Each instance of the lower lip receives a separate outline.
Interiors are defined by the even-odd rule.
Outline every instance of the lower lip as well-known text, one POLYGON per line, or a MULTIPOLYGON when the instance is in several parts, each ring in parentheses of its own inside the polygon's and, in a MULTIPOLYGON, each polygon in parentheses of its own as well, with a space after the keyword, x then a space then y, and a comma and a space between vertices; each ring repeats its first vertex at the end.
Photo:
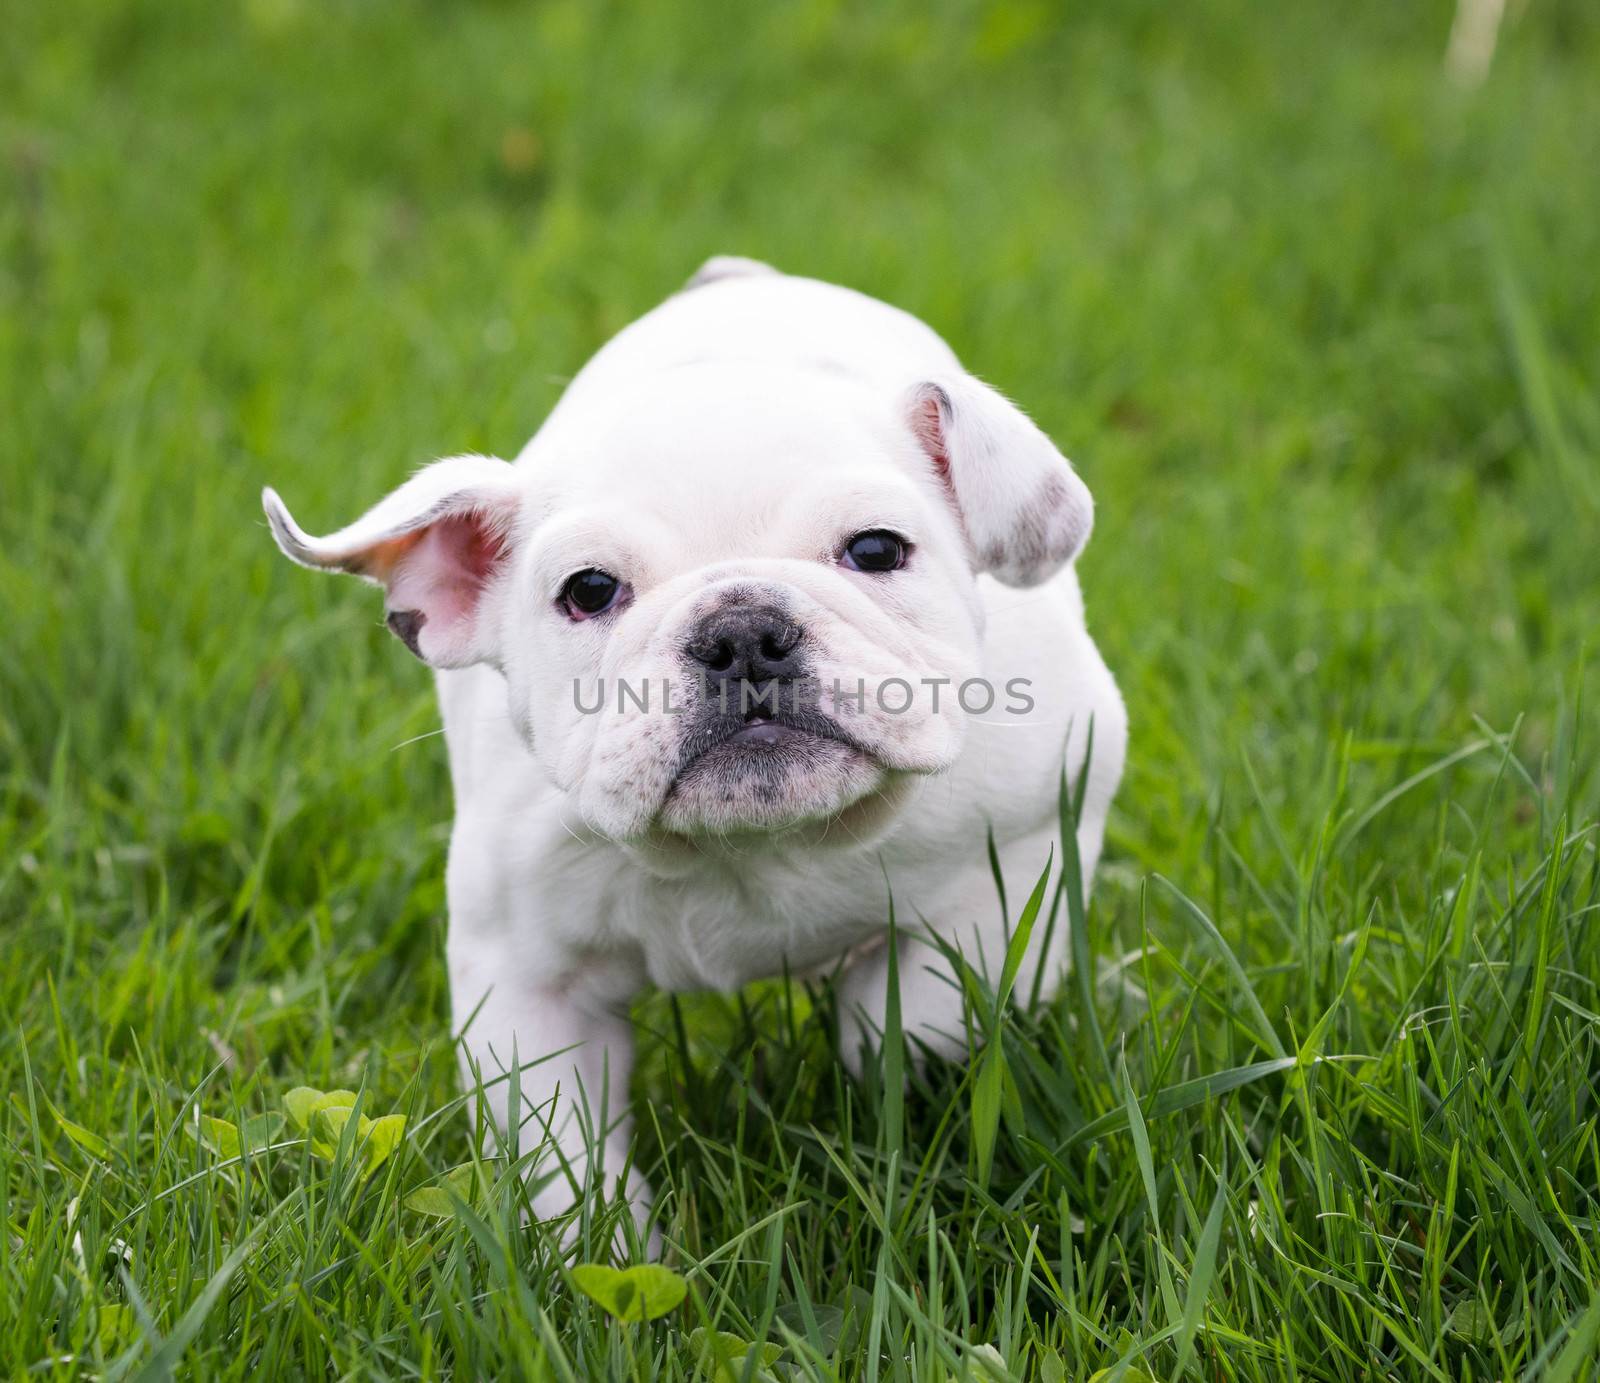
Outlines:
POLYGON ((678 793, 707 774, 740 776, 753 773, 765 778, 783 774, 827 750, 851 759, 860 756, 860 752, 830 737, 775 722, 760 720, 743 725, 731 735, 698 754, 680 769, 669 790, 669 796, 678 793))
POLYGON ((774 722, 756 721, 743 727, 727 739, 724 743, 741 747, 762 748, 776 748, 814 737, 808 734, 774 722))

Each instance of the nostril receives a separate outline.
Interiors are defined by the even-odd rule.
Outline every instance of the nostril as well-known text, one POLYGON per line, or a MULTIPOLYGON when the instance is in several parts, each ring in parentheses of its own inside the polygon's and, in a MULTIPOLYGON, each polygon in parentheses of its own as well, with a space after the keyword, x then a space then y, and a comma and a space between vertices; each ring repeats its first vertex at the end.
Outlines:
POLYGON ((761 678, 790 674, 790 663, 803 638, 800 627, 772 609, 735 608, 716 612, 704 619, 682 646, 683 652, 705 670, 722 678, 734 676, 761 678))
POLYGON ((734 652, 731 642, 725 639, 705 647, 700 660, 712 671, 719 672, 729 670, 734 660, 734 652))
POLYGON ((762 657, 772 660, 780 660, 791 654, 801 641, 801 631, 796 625, 787 623, 769 627, 762 635, 759 646, 762 657))

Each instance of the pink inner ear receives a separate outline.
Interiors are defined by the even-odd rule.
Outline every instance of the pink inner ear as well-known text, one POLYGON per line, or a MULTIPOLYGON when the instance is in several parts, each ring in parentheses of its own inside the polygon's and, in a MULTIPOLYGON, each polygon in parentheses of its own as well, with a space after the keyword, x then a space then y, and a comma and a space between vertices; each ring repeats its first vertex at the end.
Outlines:
POLYGON ((943 407, 938 393, 928 390, 913 410, 911 421, 913 432, 947 489, 951 486, 949 458, 945 440, 943 407))
POLYGON ((385 555, 387 595, 386 605, 392 611, 416 611, 422 616, 423 640, 437 653, 452 654, 471 640, 473 622, 482 590, 508 551, 507 540, 484 515, 471 513, 443 517, 424 529, 395 541, 385 555))
POLYGON ((961 532, 971 540, 955 488, 946 436, 949 419, 949 398, 936 384, 924 387, 910 411, 910 423, 913 434, 929 460, 942 489, 945 500, 961 532))

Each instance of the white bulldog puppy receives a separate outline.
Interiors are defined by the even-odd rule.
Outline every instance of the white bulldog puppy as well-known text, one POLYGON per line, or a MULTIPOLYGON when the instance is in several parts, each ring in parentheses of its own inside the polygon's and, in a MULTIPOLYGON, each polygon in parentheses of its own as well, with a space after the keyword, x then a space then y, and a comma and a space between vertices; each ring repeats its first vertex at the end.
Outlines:
MULTIPOLYGON (((534 1204, 541 1216, 570 1211, 597 1152, 612 1175, 628 1161, 629 1000, 643 987, 730 989, 760 977, 840 967, 841 1050, 854 1067, 885 1019, 888 894, 903 929, 900 983, 904 1030, 915 1045, 949 1057, 966 1052, 960 992, 939 949, 913 940, 927 929, 997 977, 1007 932, 987 853, 991 829, 1011 900, 1027 896, 1057 836, 1059 774, 1088 771, 1077 842, 1087 885, 1123 766, 1127 720, 1117 688, 1087 631, 1074 561, 1091 532, 1092 497, 1061 453, 1013 404, 966 372, 942 339, 915 318, 860 293, 723 257, 597 352, 514 462, 464 455, 429 464, 350 526, 321 539, 306 535, 271 489, 262 497, 278 546, 301 565, 355 573, 384 587, 389 628, 437 674, 457 806, 448 864, 449 971, 467 1078, 493 1079, 518 1058, 522 1095, 554 1142, 534 1204)), ((1018 984, 1024 994, 1042 965, 1047 992, 1065 966, 1066 925, 1037 929, 1018 984)), ((504 1124, 504 1081, 482 1096, 504 1124)))

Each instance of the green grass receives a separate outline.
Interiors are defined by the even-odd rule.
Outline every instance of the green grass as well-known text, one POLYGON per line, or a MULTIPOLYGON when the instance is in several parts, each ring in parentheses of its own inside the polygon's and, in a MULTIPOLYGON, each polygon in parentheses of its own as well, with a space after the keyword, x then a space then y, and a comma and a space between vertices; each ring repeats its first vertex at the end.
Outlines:
MULTIPOLYGON (((1594 630, 1600 625, 1600 26, 1579 0, 1514 6, 1486 84, 1462 92, 1441 71, 1451 6, 1039 5, 605 4, 13 1, 0 63, 0 1086, 0 1366, 16 1375, 713 1377, 695 1329, 784 1344, 777 1374, 886 1380, 1003 1377, 1246 1380, 1595 1379, 1600 1312, 1600 871, 1594 630), (270 480, 314 527, 347 518, 424 458, 468 449, 514 452, 591 349, 720 250, 851 283, 922 314, 1064 443, 1098 495, 1099 527, 1082 564, 1093 628, 1131 704, 1131 755, 1080 952, 1094 967, 1035 1014, 1014 994, 996 1064, 851 1082, 836 1063, 826 985, 642 1004, 637 1143, 688 1300, 654 1323, 617 1325, 571 1286, 502 1174, 473 1211, 429 1218, 402 1200, 472 1156, 474 1129, 457 1096, 442 957, 446 771, 427 677, 382 630, 371 594, 293 571, 272 552, 255 496, 270 480), (405 1139, 371 1178, 290 1138, 231 1163, 185 1133, 195 1115, 259 1121, 295 1086, 359 1088, 365 1113, 406 1115, 405 1139)), ((611 1221, 597 1216, 585 1256, 603 1257, 611 1221)))

